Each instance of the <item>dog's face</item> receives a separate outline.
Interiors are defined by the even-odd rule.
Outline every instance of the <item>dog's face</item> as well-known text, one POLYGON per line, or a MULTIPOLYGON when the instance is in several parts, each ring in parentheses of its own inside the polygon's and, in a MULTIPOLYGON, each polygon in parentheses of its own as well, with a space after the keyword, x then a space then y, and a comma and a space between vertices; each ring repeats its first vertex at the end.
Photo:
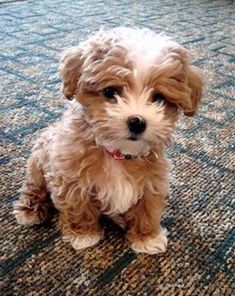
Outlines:
POLYGON ((107 32, 101 31, 78 46, 66 51, 61 60, 61 75, 63 82, 63 91, 66 98, 70 99, 74 98, 83 105, 86 119, 93 134, 97 144, 112 150, 119 150, 123 153, 134 155, 147 152, 155 146, 167 142, 171 137, 180 109, 186 115, 191 116, 196 112, 202 93, 202 80, 199 71, 190 64, 190 55, 186 49, 164 36, 158 35, 147 29, 139 30, 124 28, 118 28, 107 32))

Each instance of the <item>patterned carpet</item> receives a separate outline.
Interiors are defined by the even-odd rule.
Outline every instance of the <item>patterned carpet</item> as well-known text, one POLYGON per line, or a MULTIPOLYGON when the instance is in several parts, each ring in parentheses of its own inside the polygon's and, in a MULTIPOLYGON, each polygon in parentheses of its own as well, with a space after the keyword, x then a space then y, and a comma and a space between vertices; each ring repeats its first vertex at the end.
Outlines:
POLYGON ((1 120, 1 246, 1 295, 90 295, 94 296, 125 295, 168 295, 235 295, 234 263, 234 168, 235 164, 234 141, 234 52, 233 41, 235 6, 232 1, 176 0, 135 1, 131 0, 96 1, 88 0, 50 0, 13 1, 0 1, 0 56, 1 120), (49 224, 28 229, 17 225, 12 214, 12 201, 16 199, 25 173, 25 164, 34 140, 42 128, 59 118, 63 107, 60 98, 60 83, 58 75, 58 53, 64 48, 75 45, 89 33, 102 27, 112 27, 122 25, 148 27, 158 32, 164 31, 193 51, 195 64, 202 68, 207 79, 207 88, 198 116, 181 120, 173 149, 168 150, 174 166, 168 205, 163 222, 169 231, 169 245, 166 253, 158 256, 137 255, 129 249, 122 232, 117 226, 106 224, 106 235, 98 246, 78 254, 61 240, 56 218, 49 224))

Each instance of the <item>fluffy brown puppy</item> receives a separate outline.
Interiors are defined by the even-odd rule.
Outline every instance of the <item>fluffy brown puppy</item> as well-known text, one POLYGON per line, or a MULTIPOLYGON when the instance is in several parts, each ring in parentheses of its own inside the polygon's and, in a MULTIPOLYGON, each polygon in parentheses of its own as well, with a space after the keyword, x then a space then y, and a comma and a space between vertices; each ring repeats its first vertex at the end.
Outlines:
POLYGON ((170 165, 164 154, 166 146, 172 136, 178 116, 181 111, 187 116, 191 116, 196 112, 202 93, 202 80, 200 72, 191 63, 190 54, 186 49, 165 36, 156 34, 147 29, 117 28, 109 31, 100 31, 79 45, 66 51, 61 58, 60 72, 63 83, 63 93, 71 102, 62 119, 44 131, 36 143, 28 163, 27 175, 20 198, 14 205, 14 213, 19 223, 26 225, 38 224, 45 220, 49 214, 48 192, 55 207, 59 212, 60 223, 65 241, 69 241, 76 250, 95 245, 102 236, 102 229, 99 223, 100 216, 104 214, 109 216, 127 229, 127 236, 133 250, 153 254, 165 251, 167 243, 166 232, 161 228, 160 223, 168 190, 168 177, 170 165))

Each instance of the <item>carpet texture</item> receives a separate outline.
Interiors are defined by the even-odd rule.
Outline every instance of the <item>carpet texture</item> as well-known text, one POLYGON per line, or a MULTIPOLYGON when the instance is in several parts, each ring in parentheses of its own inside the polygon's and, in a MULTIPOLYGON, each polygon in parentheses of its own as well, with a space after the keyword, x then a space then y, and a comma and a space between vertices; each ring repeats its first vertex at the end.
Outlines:
POLYGON ((234 46, 234 18, 235 6, 232 1, 213 1, 193 0, 187 1, 159 0, 151 1, 118 0, 108 1, 76 0, 0 1, 0 39, 1 153, 1 248, 1 295, 115 295, 196 295, 234 295, 234 202, 234 167, 235 163, 234 144, 234 46), (169 245, 166 253, 157 256, 137 255, 130 250, 121 230, 116 226, 105 223, 106 233, 104 239, 95 247, 78 254, 67 244, 61 240, 56 217, 49 224, 28 228, 17 225, 11 213, 12 203, 17 197, 25 172, 25 164, 34 140, 43 128, 59 118, 63 108, 60 92, 60 81, 58 75, 58 55, 62 49, 75 45, 87 35, 101 27, 113 27, 119 25, 148 27, 158 32, 163 31, 172 36, 191 50, 194 56, 194 63, 201 67, 207 80, 207 89, 198 115, 193 118, 183 118, 179 124, 174 146, 168 152, 173 162, 173 171, 168 204, 163 223, 169 229, 169 245))

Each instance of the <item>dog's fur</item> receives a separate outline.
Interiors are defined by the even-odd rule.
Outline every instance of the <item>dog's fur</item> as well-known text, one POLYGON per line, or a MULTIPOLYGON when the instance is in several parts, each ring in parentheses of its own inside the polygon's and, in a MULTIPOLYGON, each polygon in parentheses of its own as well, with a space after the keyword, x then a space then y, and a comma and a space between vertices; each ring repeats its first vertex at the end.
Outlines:
POLYGON ((29 225, 41 223, 48 217, 49 211, 48 192, 54 205, 59 212, 61 228, 66 241, 70 241, 74 249, 82 249, 97 243, 102 236, 102 230, 99 221, 101 214, 107 215, 127 229, 127 236, 134 251, 152 254, 164 251, 167 243, 166 232, 159 226, 168 190, 168 176, 170 165, 164 154, 165 148, 172 136, 178 116, 181 111, 186 115, 191 116, 196 112, 201 97, 203 84, 200 72, 192 65, 188 50, 163 35, 157 35, 147 29, 117 28, 109 31, 100 31, 78 46, 67 50, 61 58, 60 72, 63 83, 63 93, 66 98, 71 100, 69 107, 61 120, 45 130, 37 141, 28 163, 27 175, 20 198, 14 205, 14 213, 19 223, 29 225), (127 125, 128 118, 134 115, 145 119, 147 127, 143 133, 133 140, 127 125), (117 160, 107 151, 119 151, 123 154, 134 156, 130 159, 117 160), (111 86, 118 90, 113 99, 105 97, 103 90, 111 86), (152 98, 156 92, 164 95, 164 102, 153 102, 152 98))

